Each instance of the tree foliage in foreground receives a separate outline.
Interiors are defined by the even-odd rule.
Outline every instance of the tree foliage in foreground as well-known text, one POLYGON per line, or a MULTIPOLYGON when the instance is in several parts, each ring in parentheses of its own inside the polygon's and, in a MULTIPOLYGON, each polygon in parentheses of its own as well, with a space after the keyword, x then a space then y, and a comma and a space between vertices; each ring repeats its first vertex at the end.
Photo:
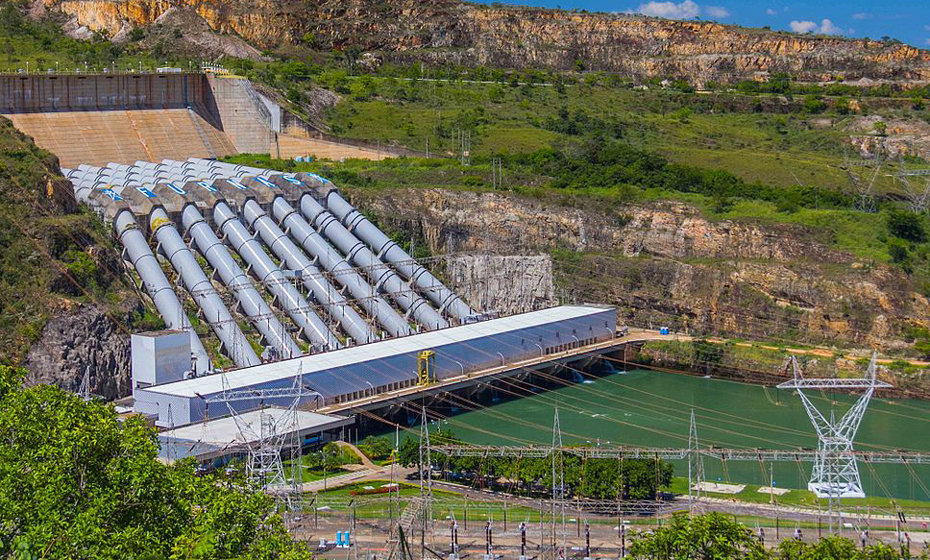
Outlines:
POLYGON ((829 536, 812 543, 794 540, 784 540, 774 549, 765 549, 751 530, 727 516, 717 513, 695 516, 689 519, 687 513, 679 513, 674 516, 669 524, 650 532, 641 532, 634 536, 630 549, 630 556, 637 559, 662 560, 698 560, 735 559, 758 560, 892 560, 916 558, 903 549, 899 550, 883 544, 873 544, 860 549, 851 540, 837 536, 829 536))
POLYGON ((214 476, 195 477, 193 462, 185 461, 168 467, 157 460, 158 444, 154 433, 139 417, 120 422, 110 406, 84 401, 51 385, 22 389, 23 371, 0 365, 0 557, 31 558, 309 558, 310 554, 288 537, 270 499, 238 482, 214 476))

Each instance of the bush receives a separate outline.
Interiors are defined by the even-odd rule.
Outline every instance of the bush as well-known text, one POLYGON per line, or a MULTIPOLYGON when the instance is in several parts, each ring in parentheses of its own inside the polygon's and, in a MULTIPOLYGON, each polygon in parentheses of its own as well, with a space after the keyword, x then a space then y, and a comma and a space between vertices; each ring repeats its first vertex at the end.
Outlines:
POLYGON ((382 437, 368 436, 359 444, 359 448, 372 460, 387 459, 391 454, 393 449, 389 440, 387 437, 382 437))
POLYGON ((892 262, 901 266, 906 272, 910 273, 912 269, 912 261, 911 254, 906 244, 896 238, 888 241, 888 252, 892 262))
POLYGON ((925 228, 920 216, 914 213, 898 211, 893 211, 888 214, 887 223, 888 229, 891 234, 898 238, 917 243, 921 243, 927 241, 927 236, 925 228))
POLYGON ((825 102, 817 96, 810 95, 805 97, 802 106, 802 111, 809 114, 818 114, 823 112, 827 106, 825 102))

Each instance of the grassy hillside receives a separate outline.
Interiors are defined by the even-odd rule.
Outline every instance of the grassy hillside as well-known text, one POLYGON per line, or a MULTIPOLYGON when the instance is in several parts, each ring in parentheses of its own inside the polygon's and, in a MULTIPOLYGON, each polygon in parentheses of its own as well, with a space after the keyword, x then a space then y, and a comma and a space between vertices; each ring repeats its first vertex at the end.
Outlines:
MULTIPOLYGON (((745 179, 783 186, 801 184, 841 190, 849 189, 849 180, 841 168, 845 155, 855 155, 846 141, 850 120, 859 114, 878 114, 885 118, 930 119, 930 112, 907 99, 866 97, 853 104, 860 113, 850 110, 850 97, 823 95, 746 94, 733 90, 694 92, 686 85, 633 88, 629 82, 601 77, 549 76, 533 85, 504 78, 498 83, 451 80, 414 79, 373 74, 349 75, 342 71, 293 62, 286 65, 271 65, 242 70, 255 78, 280 87, 298 108, 309 103, 311 87, 324 87, 341 94, 343 100, 324 114, 333 134, 375 142, 400 144, 418 150, 451 155, 461 152, 461 131, 470 134, 471 155, 514 155, 594 135, 619 140, 640 148, 657 151, 675 162, 728 170, 745 179)), ((892 178, 883 176, 879 181, 878 191, 894 190, 892 178)))
POLYGON ((57 158, 33 145, 30 138, 17 131, 7 119, 0 118, 0 363, 16 363, 22 360, 30 345, 38 339, 45 323, 51 315, 84 303, 94 304, 116 314, 126 304, 125 297, 131 290, 122 275, 122 268, 110 237, 93 214, 76 206, 70 186, 58 171, 57 158))

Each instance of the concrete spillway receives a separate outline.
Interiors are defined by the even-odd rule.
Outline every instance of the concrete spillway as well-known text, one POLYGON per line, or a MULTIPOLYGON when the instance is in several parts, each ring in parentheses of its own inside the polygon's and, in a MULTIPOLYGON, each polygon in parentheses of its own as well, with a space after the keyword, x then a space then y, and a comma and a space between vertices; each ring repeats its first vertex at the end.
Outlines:
POLYGON ((345 227, 363 241, 382 259, 390 263, 400 274, 413 283, 442 311, 446 311, 458 319, 465 319, 476 314, 471 308, 424 267, 419 264, 396 243, 389 238, 335 191, 330 191, 325 199, 327 209, 340 220, 345 227))
POLYGON ((249 317, 255 327, 263 336, 269 345, 276 349, 281 357, 297 357, 303 354, 288 332, 285 326, 279 321, 265 301, 216 235, 206 222, 194 204, 189 204, 183 209, 182 222, 185 228, 194 241, 198 250, 207 260, 227 286, 235 293, 240 307, 245 315, 249 317))
POLYGON ((224 202, 218 202, 214 208, 214 219, 218 227, 224 234, 226 242, 233 247, 243 260, 251 266, 253 271, 284 308, 287 313, 311 342, 320 349, 335 349, 343 346, 321 318, 313 312, 308 303, 297 291, 261 247, 259 242, 250 235, 231 208, 224 202))
POLYGON ((239 367, 257 366, 261 361, 242 332, 225 305, 178 232, 166 213, 162 208, 155 208, 150 215, 150 225, 162 251, 178 273, 186 287, 200 308, 204 319, 211 327, 224 346, 226 352, 239 367))
MULTIPOLYGON (((381 327, 393 336, 404 336, 412 333, 408 322, 396 312, 353 267, 346 262, 341 255, 304 220, 284 198, 278 196, 272 204, 272 211, 275 217, 297 243, 326 270, 331 274, 332 278, 350 293, 358 305, 377 320, 381 327)), ((287 246, 284 234, 273 221, 256 219, 253 223, 269 247, 287 246)), ((249 209, 245 208, 245 213, 249 217, 249 209)))

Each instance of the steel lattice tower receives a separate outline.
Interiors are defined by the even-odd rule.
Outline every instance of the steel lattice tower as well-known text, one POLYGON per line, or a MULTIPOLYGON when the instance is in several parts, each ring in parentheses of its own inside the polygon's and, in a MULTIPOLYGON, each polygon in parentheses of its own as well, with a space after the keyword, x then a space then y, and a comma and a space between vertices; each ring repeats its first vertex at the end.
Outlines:
POLYGON ((422 412, 420 436, 419 457, 420 493, 421 505, 421 555, 425 558, 427 535, 432 529, 432 470, 429 429, 428 425, 429 421, 425 406, 422 406, 422 412))
POLYGON ((689 495, 689 512, 693 512, 694 500, 700 498, 702 487, 704 480, 704 470, 703 457, 701 453, 697 430, 695 415, 692 408, 690 419, 690 425, 688 451, 688 473, 689 495))
POLYGON ((556 408, 554 412, 552 450, 551 448, 552 468, 552 517, 551 521, 553 558, 564 558, 565 550, 565 508, 564 467, 562 451, 563 446, 558 409, 556 408), (561 537, 559 533, 561 528, 561 537))
POLYGON ((818 438, 818 445, 808 489, 818 497, 827 499, 832 517, 839 514, 839 503, 842 498, 865 498, 853 449, 853 442, 869 402, 876 388, 890 388, 890 384, 876 380, 876 361, 877 355, 873 353, 865 378, 846 378, 804 379, 796 358, 792 356, 786 366, 792 368, 792 379, 777 386, 781 389, 792 389, 796 390, 813 425, 818 438), (840 389, 844 390, 863 389, 863 393, 838 421, 832 412, 828 419, 817 407, 805 393, 804 389, 840 389))
POLYGON ((311 397, 321 398, 320 394, 305 387, 302 382, 302 375, 298 373, 291 387, 274 389, 230 391, 224 375, 224 392, 207 400, 207 403, 224 402, 236 424, 240 437, 248 448, 249 456, 247 467, 248 479, 258 488, 279 493, 296 495, 297 486, 300 481, 300 439, 297 433, 298 425, 297 407, 303 399, 311 397), (232 403, 243 401, 257 401, 261 403, 258 422, 250 423, 243 419, 232 403), (290 399, 289 405, 278 415, 269 414, 262 404, 269 399, 290 399), (293 471, 288 482, 281 456, 285 447, 291 447, 294 455, 292 459, 293 471), (292 438, 297 440, 286 445, 292 438))

